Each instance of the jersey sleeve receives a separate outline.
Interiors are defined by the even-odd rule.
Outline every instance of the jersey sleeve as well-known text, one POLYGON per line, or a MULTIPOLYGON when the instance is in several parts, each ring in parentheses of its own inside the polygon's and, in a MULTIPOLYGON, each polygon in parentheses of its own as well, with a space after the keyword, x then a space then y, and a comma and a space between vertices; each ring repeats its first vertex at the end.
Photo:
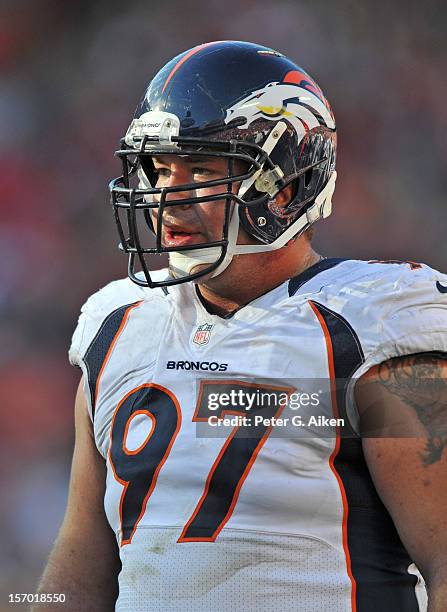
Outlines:
POLYGON ((376 350, 368 356, 364 366, 365 370, 385 360, 395 357, 424 352, 438 351, 447 352, 447 294, 439 290, 439 286, 447 286, 447 276, 424 266, 423 269, 408 272, 395 282, 395 291, 390 297, 389 302, 381 318, 381 332, 376 350))
POLYGON ((358 414, 354 398, 354 387, 357 380, 371 368, 391 358, 419 353, 434 352, 447 353, 447 292, 442 291, 443 287, 447 287, 447 276, 427 266, 423 266, 419 269, 407 270, 398 277, 393 279, 391 293, 387 291, 378 303, 375 313, 376 322, 374 341, 369 340, 364 362, 355 373, 348 394, 348 411, 351 422, 358 431, 358 414))
POLYGON ((80 367, 83 373, 84 389, 90 414, 92 416, 93 393, 92 382, 95 378, 95 366, 101 362, 97 356, 106 351, 127 309, 144 298, 147 291, 133 283, 128 279, 122 279, 109 284, 90 297, 82 307, 76 328, 73 335, 69 353, 69 360, 71 364, 80 367))

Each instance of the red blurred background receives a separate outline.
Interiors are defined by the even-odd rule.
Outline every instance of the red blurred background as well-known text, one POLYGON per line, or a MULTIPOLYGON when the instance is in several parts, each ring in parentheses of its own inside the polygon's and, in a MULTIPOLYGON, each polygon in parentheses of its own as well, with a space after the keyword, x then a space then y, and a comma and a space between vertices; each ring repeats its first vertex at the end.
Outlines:
POLYGON ((315 243, 323 255, 359 258, 398 258, 423 261, 445 271, 447 250, 446 162, 447 156, 446 5, 442 2, 399 0, 387 4, 364 0, 304 1, 204 0, 156 2, 104 0, 68 2, 52 0, 8 0, 0 5, 0 156, 1 160, 0 273, 0 381, 1 415, 0 474, 3 493, 1 497, 0 612, 21 606, 8 605, 8 592, 32 593, 64 513, 73 440, 73 397, 79 374, 68 365, 66 354, 81 305, 89 294, 110 280, 126 275, 126 261, 117 248, 118 241, 108 200, 107 184, 120 170, 114 152, 149 78, 171 57, 192 46, 212 39, 242 39, 278 48, 311 73, 325 91, 335 111, 339 132, 338 185, 335 197, 335 215, 317 228, 315 243))

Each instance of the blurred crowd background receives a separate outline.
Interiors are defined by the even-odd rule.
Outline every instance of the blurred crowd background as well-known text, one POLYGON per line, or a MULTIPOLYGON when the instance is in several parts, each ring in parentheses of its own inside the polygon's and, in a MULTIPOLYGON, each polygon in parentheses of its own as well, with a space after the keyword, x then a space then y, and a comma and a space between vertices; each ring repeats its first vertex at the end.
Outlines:
POLYGON ((215 39, 243 39, 278 48, 310 72, 328 95, 336 114, 339 133, 338 181, 334 216, 317 228, 315 243, 322 254, 355 258, 399 258, 423 261, 446 272, 447 240, 446 171, 447 149, 447 81, 446 4, 434 1, 396 0, 384 3, 369 0, 190 0, 150 1, 82 0, 62 2, 55 0, 4 0, 0 5, 0 156, 1 160, 0 219, 0 401, 1 415, 0 472, 2 493, 0 499, 0 611, 13 609, 7 599, 8 592, 35 593, 35 585, 63 516, 73 441, 73 398, 79 374, 67 362, 66 354, 80 307, 89 294, 110 280, 126 275, 126 260, 117 249, 117 237, 108 200, 107 182, 121 170, 113 154, 149 78, 171 57, 196 44, 215 39))

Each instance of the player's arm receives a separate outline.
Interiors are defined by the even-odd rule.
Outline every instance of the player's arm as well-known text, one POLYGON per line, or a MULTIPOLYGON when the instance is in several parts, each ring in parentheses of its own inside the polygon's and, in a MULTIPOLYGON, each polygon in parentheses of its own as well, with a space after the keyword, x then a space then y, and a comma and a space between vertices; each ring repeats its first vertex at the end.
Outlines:
POLYGON ((76 437, 67 507, 64 520, 39 586, 39 593, 65 593, 67 602, 59 604, 39 604, 32 608, 33 612, 50 609, 68 612, 113 612, 117 596, 117 575, 120 567, 117 543, 113 533, 107 522, 103 506, 106 474, 104 461, 96 449, 93 437, 92 425, 87 409, 81 381, 76 398, 75 415, 76 437))
POLYGON ((424 577, 428 588, 429 612, 446 612, 447 605, 447 360, 435 355, 422 353, 417 355, 392 359, 376 366, 360 378, 356 386, 356 400, 363 429, 375 430, 375 437, 363 437, 363 446, 366 459, 377 490, 393 519, 402 541, 424 577))

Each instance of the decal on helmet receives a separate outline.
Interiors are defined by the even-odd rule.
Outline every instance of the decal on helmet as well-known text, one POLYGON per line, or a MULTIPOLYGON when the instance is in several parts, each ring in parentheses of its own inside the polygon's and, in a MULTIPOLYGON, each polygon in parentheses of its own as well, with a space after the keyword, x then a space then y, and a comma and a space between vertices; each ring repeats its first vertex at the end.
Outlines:
POLYGON ((283 57, 285 56, 281 53, 275 50, 271 49, 259 49, 258 51, 257 49, 257 54, 262 55, 267 55, 279 57, 283 57))
POLYGON ((283 79, 283 83, 292 83, 310 91, 319 97, 322 102, 329 108, 329 105, 321 89, 312 79, 308 74, 303 71, 295 69, 288 72, 283 79))
POLYGON ((315 92, 308 88, 310 86, 314 89, 309 78, 303 83, 305 75, 296 71, 296 80, 300 79, 300 84, 293 82, 291 73, 286 74, 287 82, 271 82, 261 89, 255 91, 226 110, 225 124, 229 123, 235 119, 244 118, 245 122, 237 126, 243 130, 256 120, 261 118, 276 122, 283 118, 293 126, 297 134, 299 143, 310 129, 320 126, 324 123, 328 128, 335 129, 335 122, 329 109, 321 99, 315 85, 315 92))
POLYGON ((171 80, 174 75, 178 70, 189 58, 208 46, 213 45, 219 44, 219 41, 210 41, 212 42, 205 43, 197 46, 193 48, 188 52, 182 56, 172 69, 167 78, 164 84, 162 89, 162 93, 164 92, 168 84, 171 80))

